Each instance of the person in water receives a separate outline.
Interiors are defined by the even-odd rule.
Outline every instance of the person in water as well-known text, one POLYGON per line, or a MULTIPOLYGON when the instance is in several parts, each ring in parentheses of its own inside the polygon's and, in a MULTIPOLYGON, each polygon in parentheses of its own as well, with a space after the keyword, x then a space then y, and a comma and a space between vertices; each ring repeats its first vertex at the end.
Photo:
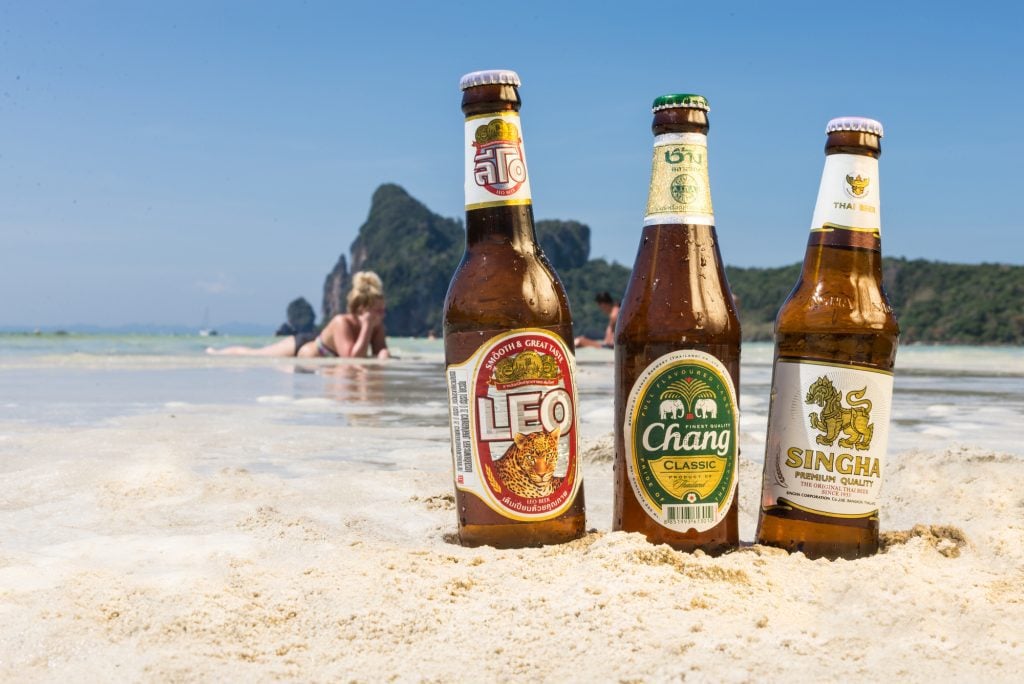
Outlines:
POLYGON ((581 336, 575 337, 575 347, 584 347, 613 348, 614 344, 614 339, 615 327, 620 307, 620 303, 612 298, 609 292, 605 291, 596 295, 595 300, 601 310, 610 318, 607 326, 603 340, 597 340, 581 336))
POLYGON ((390 358, 384 325, 385 303, 382 281, 376 273, 368 271, 354 273, 352 287, 347 297, 348 313, 336 315, 319 333, 298 333, 273 344, 258 348, 235 346, 217 349, 211 347, 206 350, 208 354, 223 355, 325 357, 366 357, 368 352, 380 359, 390 358))

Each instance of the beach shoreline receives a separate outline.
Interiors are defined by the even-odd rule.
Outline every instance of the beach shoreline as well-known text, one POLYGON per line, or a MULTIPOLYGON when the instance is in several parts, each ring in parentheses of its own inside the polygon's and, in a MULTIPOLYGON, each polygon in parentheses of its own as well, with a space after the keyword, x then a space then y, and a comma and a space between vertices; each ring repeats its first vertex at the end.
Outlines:
MULTIPOLYGON (((742 549, 718 558, 680 552, 610 529, 612 507, 607 362, 601 358, 580 363, 582 463, 590 533, 569 545, 505 551, 458 546, 444 399, 434 360, 316 366, 311 373, 294 373, 274 362, 190 367, 172 360, 92 359, 75 361, 84 368, 47 371, 29 359, 0 369, 7 386, 19 391, 0 423, 0 469, 6 492, 0 511, 0 679, 21 681, 96 680, 134 681, 285 680, 320 681, 447 681, 475 677, 491 680, 754 681, 782 679, 940 681, 963 679, 1014 680, 1024 663, 1024 457, 1000 444, 1021 443, 1020 423, 1008 424, 1000 442, 982 443, 988 427, 973 431, 962 410, 933 412, 926 423, 898 424, 882 494, 882 553, 862 560, 830 562, 751 545, 760 490, 763 404, 753 400, 767 381, 763 367, 746 369, 740 489, 742 549), (953 437, 928 431, 948 425, 953 437)), ((927 394, 904 410, 948 405, 927 372, 907 387, 927 394)), ((1020 411, 1013 397, 999 410, 1020 411)), ((970 419, 982 421, 985 398, 970 419)))

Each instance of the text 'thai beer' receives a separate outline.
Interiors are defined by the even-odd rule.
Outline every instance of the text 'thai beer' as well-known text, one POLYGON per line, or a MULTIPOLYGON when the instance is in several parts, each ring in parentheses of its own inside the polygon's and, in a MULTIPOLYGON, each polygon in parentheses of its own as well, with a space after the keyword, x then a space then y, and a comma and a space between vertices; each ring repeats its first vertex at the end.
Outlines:
POLYGON ((810 558, 856 558, 877 552, 879 496, 887 447, 894 368, 899 330, 882 284, 878 158, 883 129, 877 121, 852 116, 831 120, 827 127, 826 157, 800 279, 778 313, 775 328, 776 345, 757 542, 802 552, 810 558))
POLYGON ((523 146, 518 75, 504 70, 473 72, 461 78, 462 108, 465 115, 465 191, 467 240, 465 253, 450 283, 444 309, 444 336, 459 533, 462 544, 516 547, 563 542, 580 537, 585 531, 584 496, 579 468, 577 402, 572 321, 564 288, 538 245, 535 233, 529 176, 523 146))
POLYGON ((618 318, 615 340, 615 431, 616 435, 614 529, 641 532, 653 543, 666 543, 677 549, 720 553, 738 546, 738 473, 740 326, 720 255, 709 188, 707 148, 708 104, 700 95, 681 94, 658 97, 653 106, 654 151, 648 202, 639 248, 618 318))

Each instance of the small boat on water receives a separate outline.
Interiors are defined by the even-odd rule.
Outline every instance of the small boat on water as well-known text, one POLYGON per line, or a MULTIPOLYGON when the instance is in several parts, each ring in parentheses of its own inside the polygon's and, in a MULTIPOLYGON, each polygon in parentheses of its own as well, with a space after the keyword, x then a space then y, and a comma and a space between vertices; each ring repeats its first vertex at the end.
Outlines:
POLYGON ((209 321, 209 308, 207 307, 204 312, 203 320, 200 328, 197 334, 201 337, 217 336, 219 332, 210 326, 209 321))

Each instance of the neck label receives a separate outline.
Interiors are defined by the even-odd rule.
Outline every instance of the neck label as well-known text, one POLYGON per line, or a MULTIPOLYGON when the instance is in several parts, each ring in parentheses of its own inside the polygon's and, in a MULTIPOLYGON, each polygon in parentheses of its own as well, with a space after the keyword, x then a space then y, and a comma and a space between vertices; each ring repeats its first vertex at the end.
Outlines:
POLYGON ((825 163, 811 225, 811 232, 832 232, 841 230, 870 233, 880 238, 880 193, 878 169, 878 160, 869 156, 845 154, 826 155, 825 163))
POLYGON ((669 224, 714 225, 714 219, 708 175, 707 150, 707 136, 699 133, 674 133, 655 136, 649 193, 644 225, 669 224))
POLYGON ((520 115, 512 110, 468 117, 465 122, 465 210, 497 206, 531 204, 532 198, 522 138, 520 115))

